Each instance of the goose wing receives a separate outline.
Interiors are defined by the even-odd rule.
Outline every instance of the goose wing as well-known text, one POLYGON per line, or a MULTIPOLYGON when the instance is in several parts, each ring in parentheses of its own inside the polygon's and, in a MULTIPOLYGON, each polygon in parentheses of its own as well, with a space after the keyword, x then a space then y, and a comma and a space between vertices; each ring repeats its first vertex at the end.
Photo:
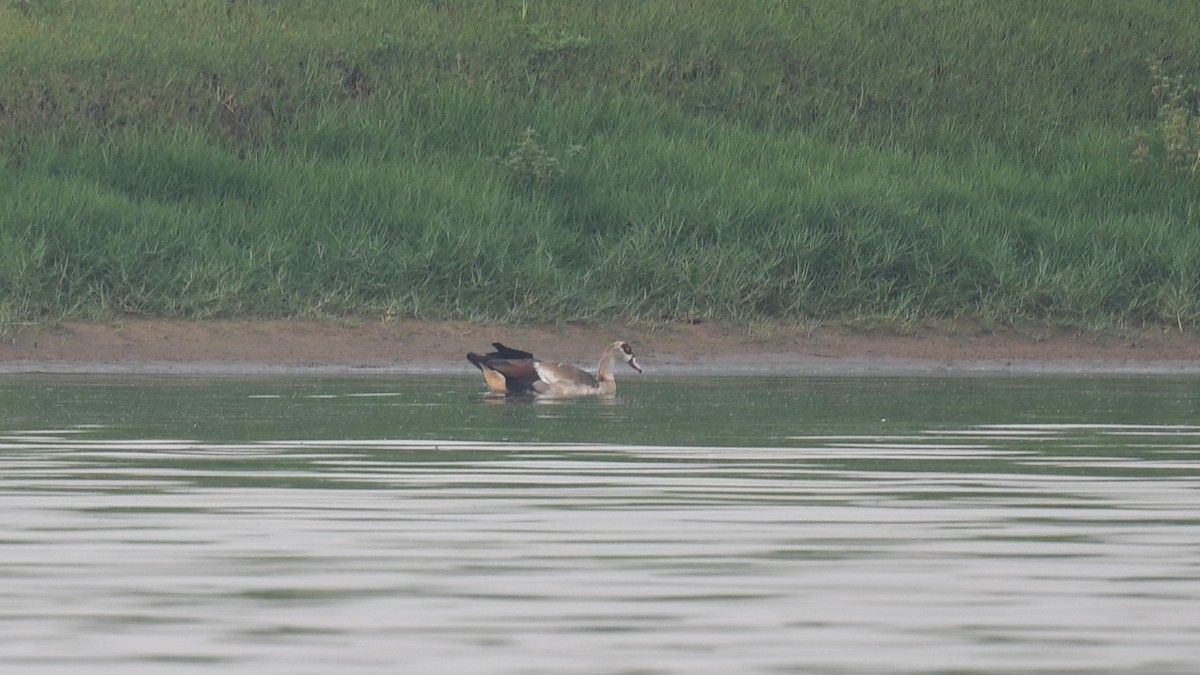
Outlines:
POLYGON ((510 347, 498 342, 493 342, 492 345, 495 349, 495 351, 487 355, 506 359, 533 359, 534 357, 532 353, 522 350, 510 347))
POLYGON ((510 349, 509 354, 518 355, 516 358, 503 356, 496 352, 483 355, 468 353, 467 357, 470 362, 481 370, 490 389, 496 393, 519 394, 531 391, 539 376, 534 366, 535 362, 532 358, 523 358, 519 355, 528 353, 510 349))

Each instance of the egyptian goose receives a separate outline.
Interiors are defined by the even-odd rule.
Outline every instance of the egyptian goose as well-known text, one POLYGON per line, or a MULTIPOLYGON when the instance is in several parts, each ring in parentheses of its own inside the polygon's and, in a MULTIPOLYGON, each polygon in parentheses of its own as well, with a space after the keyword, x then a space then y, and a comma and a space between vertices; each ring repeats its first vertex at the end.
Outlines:
POLYGON ((623 341, 616 341, 607 346, 600 357, 596 376, 570 365, 540 361, 528 352, 511 348, 497 342, 492 344, 496 351, 483 355, 472 352, 467 354, 467 359, 482 371, 488 386, 494 393, 512 395, 530 394, 549 397, 567 397, 591 395, 613 395, 616 387, 611 367, 619 358, 638 372, 642 370, 629 344, 623 341))

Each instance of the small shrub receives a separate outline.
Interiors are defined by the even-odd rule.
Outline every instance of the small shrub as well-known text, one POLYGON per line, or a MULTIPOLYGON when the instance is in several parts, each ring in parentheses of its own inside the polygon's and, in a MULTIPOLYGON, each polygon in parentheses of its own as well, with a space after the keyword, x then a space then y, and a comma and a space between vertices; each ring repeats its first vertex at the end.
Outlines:
POLYGON ((1194 173, 1200 172, 1200 89, 1193 85, 1185 84, 1181 75, 1171 76, 1165 74, 1158 63, 1150 63, 1150 69, 1155 81, 1152 92, 1159 107, 1155 124, 1149 131, 1138 134, 1134 154, 1135 162, 1160 161, 1167 165, 1194 173))
MULTIPOLYGON (((499 164, 512 181, 520 187, 547 187, 560 183, 567 174, 560 159, 552 154, 538 142, 535 130, 531 127, 526 129, 523 140, 502 158, 496 158, 499 164)), ((572 145, 565 150, 566 157, 571 158, 583 150, 582 146, 572 145)))

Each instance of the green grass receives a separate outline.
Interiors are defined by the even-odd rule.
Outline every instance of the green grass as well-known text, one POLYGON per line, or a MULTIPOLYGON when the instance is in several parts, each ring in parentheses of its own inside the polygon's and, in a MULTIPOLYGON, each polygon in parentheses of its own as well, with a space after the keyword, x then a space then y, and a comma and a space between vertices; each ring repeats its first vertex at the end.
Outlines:
POLYGON ((1200 24, 1200 5, 1165 1, 1066 3, 933 0, 903 2, 648 0, 644 2, 467 0, 321 2, 316 0, 0 0, 0 207, 0 323, 133 312, 166 317, 263 317, 361 314, 502 321, 800 321, 872 317, 904 322, 953 317, 1003 323, 1032 320, 1082 326, 1151 323, 1188 328, 1200 322, 1199 178, 1162 161, 1133 162, 1137 134, 1154 134, 1158 112, 1151 64, 1200 84, 1200 48, 1190 27, 1200 24))

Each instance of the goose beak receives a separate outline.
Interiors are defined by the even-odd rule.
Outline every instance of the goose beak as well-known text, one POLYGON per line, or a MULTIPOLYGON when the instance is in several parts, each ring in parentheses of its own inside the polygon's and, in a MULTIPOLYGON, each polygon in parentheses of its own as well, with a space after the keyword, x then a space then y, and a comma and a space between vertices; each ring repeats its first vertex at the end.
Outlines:
POLYGON ((635 370, 640 373, 643 372, 641 366, 637 363, 636 357, 631 357, 628 362, 631 368, 635 370))

